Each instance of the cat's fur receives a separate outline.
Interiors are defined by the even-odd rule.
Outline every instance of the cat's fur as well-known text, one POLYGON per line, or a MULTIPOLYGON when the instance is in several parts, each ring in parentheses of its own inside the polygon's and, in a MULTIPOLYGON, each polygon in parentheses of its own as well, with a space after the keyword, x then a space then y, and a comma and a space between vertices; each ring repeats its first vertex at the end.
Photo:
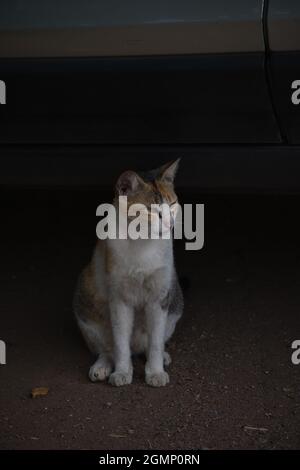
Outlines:
MULTIPOLYGON (((100 381, 109 377, 110 384, 118 386, 132 383, 133 371, 131 357, 134 353, 145 353, 147 360, 145 368, 145 379, 148 384, 154 386, 165 386, 169 381, 168 373, 163 368, 171 362, 169 354, 165 350, 165 344, 174 332, 175 326, 183 311, 183 297, 178 281, 173 259, 172 235, 170 239, 148 240, 109 240, 98 240, 91 261, 80 275, 74 298, 74 310, 79 327, 90 349, 98 358, 89 370, 89 376, 92 381, 100 381)), ((138 202, 147 205, 164 202, 170 204, 177 199, 174 189, 173 182, 178 163, 177 161, 142 175, 132 172, 125 172, 120 176, 116 186, 116 196, 124 195, 128 196, 128 205, 138 202)))

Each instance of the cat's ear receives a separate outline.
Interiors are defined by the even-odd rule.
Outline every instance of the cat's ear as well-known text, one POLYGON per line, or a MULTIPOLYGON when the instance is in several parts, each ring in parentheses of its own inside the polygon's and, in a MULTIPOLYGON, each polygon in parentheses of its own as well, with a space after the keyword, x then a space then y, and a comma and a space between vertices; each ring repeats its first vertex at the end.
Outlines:
POLYGON ((141 186, 143 182, 142 180, 135 172, 131 171, 126 171, 120 175, 116 184, 116 191, 118 195, 123 195, 125 196, 134 192, 141 186))
POLYGON ((169 183, 173 183, 174 181, 180 160, 180 158, 177 159, 177 160, 169 162, 164 165, 160 168, 160 178, 161 180, 169 183))

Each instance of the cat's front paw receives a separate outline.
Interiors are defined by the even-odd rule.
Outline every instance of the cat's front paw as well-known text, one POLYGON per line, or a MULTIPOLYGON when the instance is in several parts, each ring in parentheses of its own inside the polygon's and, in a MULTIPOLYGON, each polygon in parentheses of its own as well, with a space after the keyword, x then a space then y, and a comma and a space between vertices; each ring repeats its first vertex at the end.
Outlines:
POLYGON ((145 377, 146 379, 146 383, 151 386, 156 387, 161 387, 167 385, 169 382, 169 376, 167 372, 163 371, 160 372, 152 373, 147 372, 145 377))
POLYGON ((127 373, 125 372, 114 372, 110 375, 109 379, 109 383, 114 386, 121 386, 129 384, 131 384, 132 380, 132 372, 127 373))

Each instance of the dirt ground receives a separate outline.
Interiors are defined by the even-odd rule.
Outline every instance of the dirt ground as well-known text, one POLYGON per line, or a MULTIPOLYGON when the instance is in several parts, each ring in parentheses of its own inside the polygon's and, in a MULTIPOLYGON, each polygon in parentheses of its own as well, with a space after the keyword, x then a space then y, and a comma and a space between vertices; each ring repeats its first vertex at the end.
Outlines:
POLYGON ((179 274, 189 280, 190 287, 186 295, 185 313, 169 346, 173 361, 169 369, 171 381, 166 388, 154 389, 144 384, 143 358, 134 359, 134 384, 121 388, 114 388, 106 383, 90 383, 86 375, 93 359, 81 339, 72 316, 71 301, 77 274, 90 257, 95 238, 95 208, 108 197, 97 190, 13 190, 1 190, 0 303, 0 338, 7 343, 7 365, 0 365, 0 449, 190 449, 275 449, 300 448, 300 367, 291 364, 291 342, 300 338, 300 232, 298 225, 300 198, 295 196, 267 196, 213 195, 183 196, 183 201, 205 202, 205 247, 199 252, 185 251, 183 242, 176 242, 175 253, 179 274), (50 387, 47 397, 34 399, 30 397, 31 388, 40 386, 50 387))

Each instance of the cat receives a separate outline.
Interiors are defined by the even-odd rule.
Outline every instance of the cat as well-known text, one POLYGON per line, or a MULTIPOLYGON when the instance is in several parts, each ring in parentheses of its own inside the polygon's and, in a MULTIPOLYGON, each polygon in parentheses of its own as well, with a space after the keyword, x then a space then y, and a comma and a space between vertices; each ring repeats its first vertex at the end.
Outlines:
MULTIPOLYGON (((170 356, 165 350, 165 345, 174 332, 176 324, 183 312, 183 297, 174 264, 172 235, 169 239, 114 239, 98 240, 91 261, 80 274, 74 297, 73 306, 78 325, 89 348, 98 358, 89 371, 89 377, 92 382, 108 379, 111 385, 120 386, 132 383, 133 373, 132 354, 146 354, 145 380, 148 385, 156 387, 165 386, 169 381, 169 376, 165 369, 171 362, 170 356)), ((167 203, 170 208, 178 203, 174 187, 174 180, 179 160, 175 160, 157 169, 142 173, 127 171, 120 176, 116 184, 114 206, 117 207, 118 196, 127 196, 128 206, 137 203, 142 203, 148 208, 153 204, 167 203)), ((171 231, 177 214, 172 215, 167 228, 171 231)), ((160 235, 164 225, 160 215, 160 235)))

